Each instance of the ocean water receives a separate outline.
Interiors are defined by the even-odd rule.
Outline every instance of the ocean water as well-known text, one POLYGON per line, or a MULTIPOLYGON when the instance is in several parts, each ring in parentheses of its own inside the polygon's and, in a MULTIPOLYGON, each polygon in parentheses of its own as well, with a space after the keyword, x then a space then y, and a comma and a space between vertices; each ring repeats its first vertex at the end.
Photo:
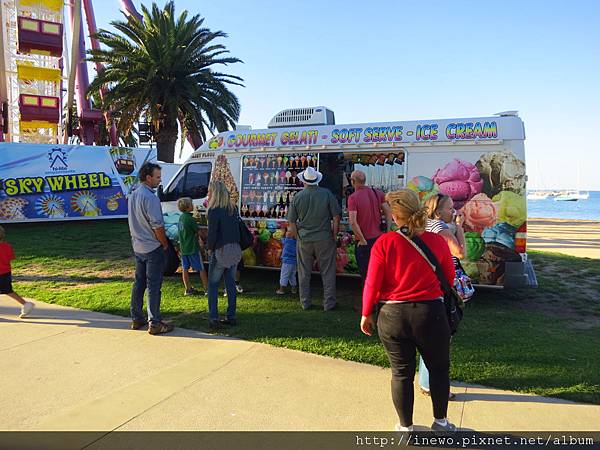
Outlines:
POLYGON ((580 200, 572 202, 568 201, 556 201, 550 197, 544 200, 527 200, 528 217, 533 218, 554 218, 567 219, 590 220, 600 220, 600 191, 590 191, 590 197, 586 200, 580 200))

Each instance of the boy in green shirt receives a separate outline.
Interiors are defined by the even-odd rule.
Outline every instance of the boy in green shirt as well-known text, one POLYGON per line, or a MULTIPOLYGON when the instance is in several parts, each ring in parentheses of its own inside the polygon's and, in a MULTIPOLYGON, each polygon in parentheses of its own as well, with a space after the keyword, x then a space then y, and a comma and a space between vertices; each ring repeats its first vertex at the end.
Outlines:
POLYGON ((182 277, 185 288, 185 296, 198 294, 198 291, 190 284, 189 273, 190 268, 199 272, 200 277, 204 290, 206 294, 208 285, 207 274, 200 256, 200 246, 202 241, 199 233, 198 226, 191 213, 193 210, 193 204, 191 198, 187 197, 178 200, 177 205, 182 214, 179 219, 178 226, 180 249, 182 268, 182 277))

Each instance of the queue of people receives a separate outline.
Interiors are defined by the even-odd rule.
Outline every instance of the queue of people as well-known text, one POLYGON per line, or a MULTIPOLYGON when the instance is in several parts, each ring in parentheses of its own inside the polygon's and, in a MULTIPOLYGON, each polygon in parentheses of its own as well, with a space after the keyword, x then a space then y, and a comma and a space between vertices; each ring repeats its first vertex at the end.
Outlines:
MULTIPOLYGON (((437 431, 455 431, 456 427, 447 418, 448 401, 451 397, 449 379, 451 333, 444 303, 444 293, 429 254, 433 255, 449 285, 453 285, 456 262, 465 255, 465 240, 461 217, 456 215, 451 197, 440 194, 430 197, 423 205, 414 190, 403 189, 385 194, 365 186, 365 174, 357 169, 350 175, 355 191, 349 198, 349 220, 357 240, 357 260, 363 284, 360 330, 370 336, 377 332, 389 359, 392 371, 391 394, 400 421, 396 427, 397 431, 413 431, 414 382, 417 350, 420 356, 419 381, 422 391, 431 397, 433 412, 432 430, 437 431), (398 232, 388 232, 393 222, 398 232)), ((182 213, 179 224, 182 277, 186 296, 198 293, 191 283, 189 269, 196 270, 208 299, 210 329, 237 325, 236 309, 237 293, 242 290, 236 275, 242 257, 239 214, 224 183, 214 179, 208 186, 208 237, 203 243, 191 213, 193 204, 189 198, 178 199, 178 207, 182 213), (228 298, 226 316, 220 317, 218 311, 218 288, 223 280, 228 298), (209 255, 208 274, 199 255, 200 245, 205 245, 209 255)), ((289 226, 283 239, 282 266, 278 294, 284 295, 289 284, 292 293, 298 292, 301 306, 305 310, 313 308, 310 292, 310 279, 315 259, 318 264, 324 291, 323 309, 328 312, 337 308, 335 254, 341 208, 330 190, 318 186, 323 175, 310 165, 298 175, 305 188, 293 198, 288 215, 289 226)), ((128 220, 135 260, 135 278, 131 292, 131 328, 135 330, 146 328, 151 335, 170 333, 174 326, 162 320, 160 309, 163 275, 169 243, 166 236, 161 205, 154 191, 161 182, 161 167, 147 162, 139 170, 140 186, 129 197, 128 220), (142 310, 144 293, 147 297, 147 317, 142 310)), ((35 306, 12 291, 11 262, 14 258, 12 247, 6 242, 4 229, 0 226, 0 294, 6 294, 22 305, 21 317, 27 316, 35 306)))
MULTIPOLYGON (((363 284, 360 330, 370 336, 377 332, 389 359, 392 371, 391 394, 400 421, 395 429, 399 431, 413 431, 414 381, 417 351, 420 355, 420 382, 422 391, 430 395, 433 407, 432 429, 436 431, 455 431, 456 427, 447 418, 448 402, 451 398, 449 378, 451 333, 444 304, 443 291, 433 265, 423 251, 423 246, 433 254, 449 284, 453 284, 455 273, 453 258, 464 256, 465 244, 461 218, 456 217, 451 198, 440 194, 431 198, 424 206, 416 193, 407 188, 385 194, 365 186, 365 174, 357 170, 350 175, 355 191, 349 198, 349 220, 357 240, 357 261, 363 284), (398 232, 388 232, 393 222, 398 232)), ((293 198, 288 215, 289 226, 283 239, 282 266, 278 294, 283 295, 289 284, 293 293, 298 289, 300 304, 304 310, 313 308, 310 292, 310 279, 315 259, 318 264, 324 291, 323 309, 328 312, 337 308, 335 259, 336 239, 342 210, 330 190, 318 186, 323 176, 311 165, 298 175, 305 188, 293 198)), ((190 267, 200 272, 200 279, 208 294, 209 326, 214 329, 224 325, 236 326, 236 271, 241 259, 239 215, 222 181, 211 181, 208 190, 208 236, 206 244, 210 263, 207 275, 198 254, 198 229, 190 222, 191 201, 181 199, 178 206, 183 213, 179 229, 183 235, 182 258, 185 293, 194 293, 187 273, 190 267), (218 312, 218 286, 223 279, 227 295, 227 317, 220 318, 218 312)), ((136 275, 131 297, 132 328, 140 330, 147 322, 149 334, 167 333, 174 327, 161 321, 160 300, 163 267, 167 245, 160 203, 152 191, 160 182, 160 166, 148 163, 140 171, 141 186, 130 197, 129 222, 136 263, 136 275), (148 320, 143 315, 141 309, 144 290, 148 290, 148 320)))

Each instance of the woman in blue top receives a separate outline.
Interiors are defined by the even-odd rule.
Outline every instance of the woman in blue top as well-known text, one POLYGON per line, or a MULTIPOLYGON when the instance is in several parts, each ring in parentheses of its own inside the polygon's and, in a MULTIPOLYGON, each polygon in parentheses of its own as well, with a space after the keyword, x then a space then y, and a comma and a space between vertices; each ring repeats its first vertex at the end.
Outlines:
POLYGON ((222 325, 236 325, 236 286, 234 278, 237 265, 241 259, 240 235, 237 210, 231 201, 229 192, 222 181, 211 181, 208 188, 208 229, 207 246, 210 253, 210 261, 208 279, 209 327, 214 329, 222 325), (225 283, 228 301, 227 318, 219 320, 218 309, 218 287, 223 276, 225 283))

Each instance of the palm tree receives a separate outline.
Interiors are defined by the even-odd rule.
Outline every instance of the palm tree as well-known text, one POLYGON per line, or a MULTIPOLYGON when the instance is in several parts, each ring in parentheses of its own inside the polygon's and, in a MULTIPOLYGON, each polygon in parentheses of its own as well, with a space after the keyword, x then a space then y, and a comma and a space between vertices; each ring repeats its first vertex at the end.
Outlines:
POLYGON ((195 136, 195 142, 206 142, 206 133, 222 132, 233 126, 239 117, 240 105, 236 96, 229 90, 228 85, 242 85, 240 77, 212 70, 215 65, 226 65, 242 61, 237 58, 222 56, 228 53, 224 45, 213 42, 217 38, 227 37, 226 33, 201 27, 205 19, 197 15, 188 20, 188 14, 186 10, 176 19, 174 3, 170 0, 162 10, 154 2, 151 11, 142 5, 143 21, 130 17, 125 21, 114 21, 110 23, 119 33, 101 29, 96 35, 103 48, 89 51, 89 61, 102 63, 104 68, 91 83, 87 93, 88 97, 104 88, 102 110, 111 110, 111 115, 118 120, 119 134, 127 135, 142 114, 154 123, 159 161, 173 162, 176 141, 180 128, 182 132, 182 144, 187 135, 195 136))

